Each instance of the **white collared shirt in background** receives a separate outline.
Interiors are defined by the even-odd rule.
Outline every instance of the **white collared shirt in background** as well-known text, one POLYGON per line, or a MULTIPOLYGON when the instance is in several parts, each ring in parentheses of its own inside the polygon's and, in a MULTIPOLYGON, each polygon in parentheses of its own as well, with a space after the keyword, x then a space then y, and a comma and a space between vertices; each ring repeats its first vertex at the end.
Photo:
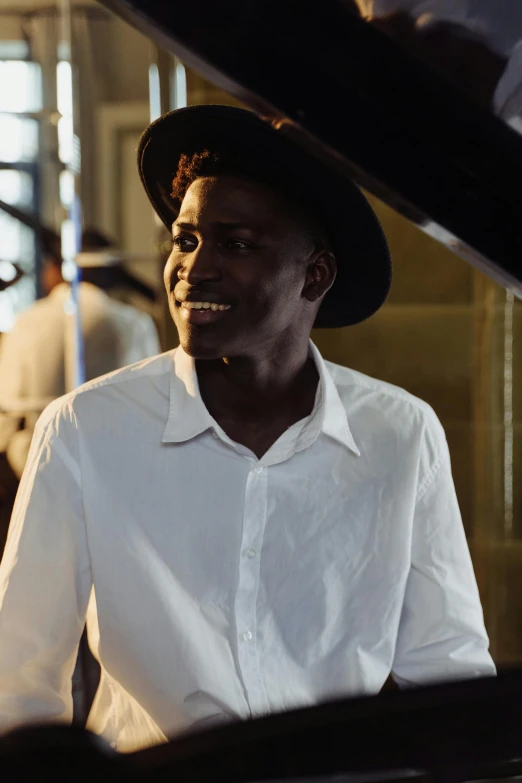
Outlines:
MULTIPOLYGON (((65 365, 66 315, 63 309, 71 289, 66 282, 54 287, 50 294, 36 302, 19 316, 11 332, 4 335, 0 347, 0 451, 6 451, 15 473, 20 476, 26 460, 33 429, 38 416, 28 411, 25 430, 18 430, 20 416, 16 413, 26 400, 29 404, 62 396, 66 393, 65 365), (14 413, 1 413, 3 409, 14 413)), ((134 307, 112 299, 98 287, 82 282, 79 287, 79 300, 81 324, 84 340, 85 378, 89 380, 155 355, 161 351, 157 331, 151 316, 134 307)))
POLYGON ((346 695, 378 693, 391 671, 401 685, 494 674, 478 593, 455 494, 444 432, 431 408, 403 390, 326 361, 311 347, 321 379, 312 416, 292 427, 258 460, 250 450, 230 440, 209 414, 200 397, 194 363, 180 348, 95 381, 51 405, 40 419, 17 500, 0 577, 0 726, 5 729, 31 719, 71 719, 71 675, 87 609, 90 643, 102 666, 102 680, 88 725, 123 751, 157 742, 201 721, 242 718, 313 704, 346 695))

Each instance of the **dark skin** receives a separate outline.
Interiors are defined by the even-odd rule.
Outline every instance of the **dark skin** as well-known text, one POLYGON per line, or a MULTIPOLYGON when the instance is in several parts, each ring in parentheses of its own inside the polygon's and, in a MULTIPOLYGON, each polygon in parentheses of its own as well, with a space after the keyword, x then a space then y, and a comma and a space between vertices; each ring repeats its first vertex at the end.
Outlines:
POLYGON ((171 313, 178 330, 181 347, 195 359, 201 396, 209 412, 231 439, 248 447, 259 459, 290 426, 312 412, 319 379, 314 363, 308 356, 308 340, 321 301, 335 279, 335 260, 331 252, 310 235, 300 214, 282 197, 268 186, 230 176, 198 178, 188 189, 173 229, 173 249, 165 267, 165 280, 171 313), (195 303, 212 303, 219 312, 188 307, 187 299, 195 303))

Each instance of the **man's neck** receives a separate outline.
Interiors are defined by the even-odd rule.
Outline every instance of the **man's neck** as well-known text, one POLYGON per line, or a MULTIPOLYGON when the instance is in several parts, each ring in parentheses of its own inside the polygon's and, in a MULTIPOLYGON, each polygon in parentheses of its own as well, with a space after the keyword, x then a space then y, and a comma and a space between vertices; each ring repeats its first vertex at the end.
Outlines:
POLYGON ((292 424, 310 414, 313 408, 318 380, 318 374, 313 359, 308 356, 308 341, 297 348, 275 350, 268 354, 228 358, 220 360, 195 362, 197 371, 201 396, 211 415, 232 439, 250 447, 259 457, 292 424))

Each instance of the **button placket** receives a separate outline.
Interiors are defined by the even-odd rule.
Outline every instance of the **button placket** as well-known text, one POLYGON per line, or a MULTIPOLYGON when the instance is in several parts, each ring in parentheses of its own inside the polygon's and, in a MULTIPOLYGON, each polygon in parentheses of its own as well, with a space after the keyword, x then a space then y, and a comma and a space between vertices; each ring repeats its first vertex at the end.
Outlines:
POLYGON ((268 710, 268 704, 264 686, 259 669, 256 632, 256 610, 260 573, 260 553, 266 523, 268 478, 266 469, 258 466, 250 470, 246 481, 241 550, 239 569, 239 581, 235 604, 236 624, 238 635, 238 660, 246 697, 251 709, 255 713, 268 710))

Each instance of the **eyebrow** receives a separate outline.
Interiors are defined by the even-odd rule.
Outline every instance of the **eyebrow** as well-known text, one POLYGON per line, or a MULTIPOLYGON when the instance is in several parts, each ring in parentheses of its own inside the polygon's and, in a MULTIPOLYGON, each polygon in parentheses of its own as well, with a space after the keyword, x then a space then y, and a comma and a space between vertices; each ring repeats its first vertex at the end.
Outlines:
MULTIPOLYGON (((230 230, 241 229, 259 233, 262 229, 261 227, 255 227, 239 222, 229 222, 224 221, 214 224, 219 227, 230 230)), ((182 222, 175 222, 172 227, 173 229, 178 228, 189 231, 196 231, 198 227, 189 222, 180 221, 182 222)))

